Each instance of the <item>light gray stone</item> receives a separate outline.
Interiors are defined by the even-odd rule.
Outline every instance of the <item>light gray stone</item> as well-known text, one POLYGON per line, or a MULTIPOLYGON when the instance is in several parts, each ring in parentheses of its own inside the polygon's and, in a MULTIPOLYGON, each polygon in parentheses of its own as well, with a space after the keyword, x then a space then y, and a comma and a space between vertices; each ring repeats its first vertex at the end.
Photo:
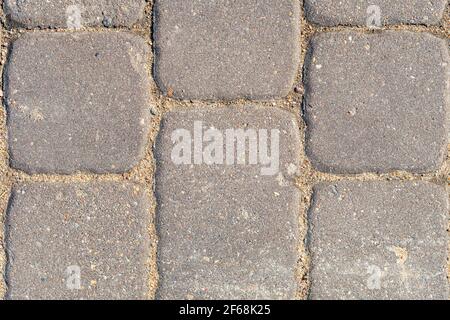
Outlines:
POLYGON ((297 71, 300 57, 299 44, 300 23, 299 2, 295 0, 276 1, 270 0, 242 0, 238 1, 222 0, 211 1, 191 0, 155 0, 155 8, 154 35, 156 52, 155 75, 157 83, 162 91, 169 96, 182 99, 235 99, 240 98, 263 99, 282 97, 286 96, 292 88, 297 71))
POLYGON ((309 247, 311 254, 311 299, 448 299, 447 261, 448 245, 447 229, 448 225, 448 206, 445 188, 432 184, 421 182, 340 182, 332 184, 322 184, 315 187, 312 206, 309 215, 309 247))
POLYGON ((369 19, 369 25, 373 25, 373 21, 374 15, 380 13, 380 19, 381 25, 404 24, 415 24, 436 25, 441 21, 447 4, 447 0, 431 0, 427 1, 421 0, 343 0, 339 1, 331 0, 305 0, 305 10, 308 20, 314 23, 325 26, 348 25, 356 25, 365 26, 368 24, 367 20, 369 19), (377 10, 372 6, 378 6, 377 10))
POLYGON ((150 104, 149 75, 146 64, 149 51, 144 39, 131 34, 122 32, 84 33, 70 33, 39 32, 26 34, 14 42, 6 69, 4 84, 8 117, 8 135, 11 166, 29 173, 58 173, 69 174, 78 171, 86 171, 98 173, 119 173, 130 170, 144 156, 150 123, 150 104))
MULTIPOLYGON (((298 124, 293 115, 280 109, 248 106, 231 106, 226 108, 212 107, 173 111, 165 115, 156 147, 157 172, 156 176, 157 216, 157 226, 159 238, 158 261, 160 276, 158 299, 290 299, 295 297, 296 290, 297 236, 299 208, 299 191, 294 185, 294 177, 298 173, 300 145, 298 124), (267 165, 250 165, 248 154, 245 164, 210 164, 205 157, 203 164, 195 164, 192 153, 191 164, 176 164, 172 155, 181 140, 177 137, 176 130, 188 130, 193 138, 194 124, 200 120, 205 134, 212 127, 226 137, 226 129, 255 130, 259 137, 265 136, 260 130, 268 129, 268 146, 274 155, 277 143, 272 141, 271 130, 279 130, 279 169, 267 176, 260 170, 267 165)), ((203 147, 206 155, 207 146, 211 144, 204 142, 203 147)), ((221 149, 226 150, 225 144, 218 142, 221 149)), ((244 159, 241 152, 235 159, 244 159)), ((257 148, 264 150, 260 142, 257 148)))
POLYGON ((150 253, 150 244, 148 227, 150 222, 150 203, 142 187, 138 185, 112 182, 68 183, 27 183, 14 188, 10 202, 6 224, 6 246, 8 257, 6 276, 8 286, 7 299, 52 299, 146 299, 148 294, 148 264, 150 253))
POLYGON ((4 5, 4 11, 8 18, 16 25, 29 28, 39 27, 48 28, 69 28, 99 26, 111 27, 112 26, 123 26, 130 27, 143 18, 144 9, 146 2, 145 0, 55 0, 48 1, 35 0, 5 0, 4 5))
POLYGON ((314 166, 321 171, 337 173, 386 172, 397 170, 404 170, 418 173, 435 171, 443 163, 447 148, 446 119, 449 97, 449 88, 448 67, 449 59, 446 41, 425 33, 417 33, 393 31, 374 34, 367 34, 355 32, 330 32, 314 37, 311 42, 305 66, 305 92, 304 109, 307 125, 307 153, 314 166))

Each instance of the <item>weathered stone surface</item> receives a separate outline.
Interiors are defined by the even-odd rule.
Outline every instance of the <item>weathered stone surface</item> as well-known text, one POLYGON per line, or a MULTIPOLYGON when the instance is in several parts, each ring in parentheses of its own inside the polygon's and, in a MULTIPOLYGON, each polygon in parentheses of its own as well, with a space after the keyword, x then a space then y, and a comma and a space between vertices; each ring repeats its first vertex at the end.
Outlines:
POLYGON ((150 244, 148 226, 150 222, 150 203, 142 187, 136 185, 111 182, 91 182, 74 184, 52 183, 36 183, 20 185, 13 190, 6 222, 6 243, 8 256, 7 277, 9 299, 145 299, 148 294, 148 264, 150 244), (77 280, 78 274, 80 280, 79 287, 77 280))
POLYGON ((448 299, 447 260, 448 240, 447 236, 448 216, 447 194, 445 188, 428 183, 416 182, 341 182, 333 184, 316 186, 312 205, 309 216, 310 229, 309 244, 312 262, 311 276, 311 299, 448 299))
POLYGON ((5 0, 4 5, 5 13, 14 24, 30 28, 36 27, 65 28, 70 28, 96 26, 103 26, 107 27, 118 26, 125 26, 129 27, 142 19, 146 2, 145 0, 55 0, 48 1, 36 0, 5 0))
POLYGON ((300 54, 299 49, 300 18, 299 11, 299 2, 295 0, 278 1, 268 0, 255 1, 251 0, 232 1, 226 0, 209 1, 191 0, 155 0, 155 13, 154 33, 156 53, 155 76, 160 89, 169 96, 182 99, 232 99, 241 98, 262 99, 286 96, 292 87, 298 68, 300 54))
POLYGON ((449 59, 446 41, 425 33, 397 32, 367 34, 352 32, 324 33, 312 39, 305 67, 305 86, 306 94, 304 104, 307 126, 307 153, 316 168, 322 171, 340 173, 358 173, 368 171, 386 172, 396 170, 405 170, 415 172, 426 172, 438 169, 443 162, 447 146, 446 123, 446 110, 449 101, 448 72, 449 59))
POLYGON ((439 23, 442 19, 447 4, 447 0, 433 0, 429 1, 417 0, 410 0, 406 1, 402 0, 343 0, 339 1, 329 0, 305 0, 305 10, 308 20, 317 24, 326 26, 345 25, 360 25, 365 26, 369 17, 369 25, 372 25, 374 20, 370 19, 372 17, 379 12, 381 25, 400 24, 417 24, 434 25, 439 23), (375 10, 373 6, 378 6, 379 11, 375 10))
POLYGON ((72 173, 78 171, 88 171, 99 173, 128 171, 144 156, 150 119, 149 74, 146 68, 148 49, 144 40, 128 33, 80 33, 68 34, 45 32, 27 34, 14 42, 5 76, 5 90, 8 115, 8 124, 10 159, 12 167, 31 173, 72 173))
MULTIPOLYGON (((295 297, 296 289, 297 235, 299 207, 299 191, 294 185, 293 180, 298 171, 300 142, 298 125, 293 114, 276 108, 242 107, 232 106, 224 108, 214 107, 189 109, 169 112, 164 118, 156 147, 157 172, 156 177, 156 194, 158 203, 157 222, 159 241, 158 260, 160 275, 159 299, 287 299, 295 297), (279 146, 279 166, 273 166, 274 170, 270 172, 260 171, 268 165, 250 164, 250 155, 244 156, 240 151, 235 159, 246 159, 245 164, 229 161, 222 164, 217 160, 211 165, 207 157, 201 159, 201 143, 196 143, 196 150, 185 164, 175 164, 173 154, 179 154, 177 147, 182 140, 176 130, 187 130, 184 136, 194 138, 195 122, 206 136, 215 137, 212 141, 219 141, 217 152, 222 148, 225 158, 227 148, 225 142, 221 142, 217 136, 232 137, 224 130, 231 129, 255 130, 259 138, 264 137, 263 130, 268 130, 268 139, 262 138, 273 155, 277 154, 275 146, 279 146), (278 135, 273 130, 279 130, 279 144, 271 140, 278 135)), ((212 143, 203 142, 203 155, 209 155, 207 147, 212 143)), ((264 143, 258 143, 259 154, 265 154, 264 143)), ((198 130, 197 141, 203 134, 198 130)), ((251 150, 247 143, 247 153, 251 150)), ((230 155, 238 153, 229 151, 230 155)))

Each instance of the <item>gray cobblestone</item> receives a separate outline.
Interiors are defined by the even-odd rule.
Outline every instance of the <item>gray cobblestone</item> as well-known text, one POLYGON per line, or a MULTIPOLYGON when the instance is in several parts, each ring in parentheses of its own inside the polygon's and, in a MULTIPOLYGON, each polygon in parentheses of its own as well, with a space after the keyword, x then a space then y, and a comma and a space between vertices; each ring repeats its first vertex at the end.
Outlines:
POLYGON ((53 183, 36 183, 20 185, 13 190, 6 222, 8 262, 7 272, 8 298, 13 299, 145 299, 148 294, 148 274, 147 265, 150 254, 149 250, 150 246, 148 227, 150 220, 150 204, 142 188, 138 185, 107 182, 92 182, 71 184, 53 183))
POLYGON ((357 173, 370 171, 387 172, 395 170, 405 170, 413 172, 428 172, 438 169, 443 162, 447 146, 446 123, 446 110, 449 101, 448 72, 449 59, 446 41, 425 33, 397 32, 384 32, 377 34, 366 34, 354 32, 332 32, 316 36, 311 42, 308 56, 305 66, 305 87, 306 93, 304 107, 308 126, 307 139, 307 153, 316 168, 324 172, 357 173))
POLYGON ((329 0, 305 0, 305 10, 308 20, 320 25, 328 26, 343 25, 367 25, 369 20, 369 25, 373 25, 375 14, 380 14, 380 25, 405 24, 414 24, 437 25, 442 19, 448 0, 434 0, 430 1, 416 0, 410 0, 406 1, 402 0, 343 0, 339 1, 329 0), (377 10, 374 6, 378 7, 377 10))
POLYGON ((447 299, 449 295, 448 245, 449 197, 445 184, 450 164, 448 157, 450 81, 446 0, 122 0, 0 0, 2 6, 0 24, 0 69, 2 73, 0 131, 0 299, 191 299, 447 299))
POLYGON ((231 1, 226 0, 210 1, 188 0, 155 0, 155 39, 156 55, 155 76, 160 89, 167 95, 183 99, 234 99, 241 98, 262 99, 286 96, 292 87, 297 71, 300 57, 298 36, 300 28, 299 3, 294 0, 278 2, 270 0, 255 1, 251 0, 231 1))
POLYGON ((158 167, 156 180, 158 208, 159 258, 160 282, 158 297, 162 299, 289 299, 295 296, 296 288, 295 275, 297 256, 297 222, 299 202, 299 191, 292 183, 298 167, 299 136, 295 118, 285 111, 247 106, 223 108, 197 108, 193 110, 171 112, 164 117, 156 151, 158 167), (193 130, 195 121, 203 121, 204 130, 215 128, 222 131, 226 129, 279 129, 280 173, 268 176, 261 174, 259 165, 176 165, 172 159, 174 130, 180 129, 193 130))
POLYGON ((444 188, 427 183, 417 182, 341 182, 333 184, 323 184, 316 187, 309 219, 310 223, 309 236, 312 263, 311 276, 311 299, 448 299, 447 260, 448 239, 447 235, 448 217, 447 193, 444 188))
POLYGON ((70 0, 53 0, 49 1, 35 0, 5 0, 4 5, 5 13, 14 24, 30 28, 36 27, 67 28, 72 28, 96 26, 125 26, 130 27, 142 18, 144 12, 145 0, 80 0, 76 1, 70 0))
POLYGON ((127 33, 88 33, 66 34, 46 32, 26 34, 14 43, 5 75, 5 91, 7 100, 10 161, 13 167, 31 173, 72 173, 78 171, 89 171, 98 173, 113 172, 123 172, 132 168, 144 156, 150 117, 149 108, 150 101, 148 73, 146 67, 148 49, 143 39, 127 33))

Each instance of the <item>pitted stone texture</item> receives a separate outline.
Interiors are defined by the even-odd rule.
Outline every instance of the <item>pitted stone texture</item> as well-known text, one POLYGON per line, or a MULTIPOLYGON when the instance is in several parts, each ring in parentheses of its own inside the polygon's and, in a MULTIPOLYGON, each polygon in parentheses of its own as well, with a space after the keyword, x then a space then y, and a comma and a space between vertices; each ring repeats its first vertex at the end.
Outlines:
POLYGON ((49 28, 70 28, 79 27, 102 26, 108 27, 117 26, 123 26, 130 27, 142 19, 146 2, 145 0, 55 0, 48 1, 36 0, 5 0, 4 7, 5 13, 14 24, 29 28, 40 27, 49 28))
POLYGON ((155 41, 156 53, 155 76, 160 89, 168 96, 183 99, 234 99, 241 98, 262 99, 286 96, 292 88, 297 71, 300 56, 299 45, 300 21, 299 2, 295 0, 274 1, 270 0, 242 0, 238 1, 220 0, 212 1, 190 0, 155 0, 155 41))
MULTIPOLYGON (((297 236, 299 205, 299 191, 294 185, 293 180, 298 171, 299 161, 299 130, 294 115, 276 108, 245 107, 209 108, 170 112, 164 117, 156 148, 157 169, 156 180, 156 194, 158 203, 157 222, 159 237, 158 261, 160 273, 159 299, 287 299, 295 297, 296 289, 297 236), (261 165, 206 165, 176 165, 172 160, 174 130, 183 129, 193 132, 195 121, 202 121, 205 131, 214 128, 222 132, 226 129, 269 129, 279 130, 280 172, 269 176, 261 175, 261 165)), ((269 140, 268 146, 275 146, 269 140)), ((204 143, 205 148, 211 143, 204 143)))
POLYGON ((12 167, 31 173, 60 173, 67 174, 79 171, 88 171, 98 173, 119 173, 132 169, 144 155, 150 122, 149 74, 146 68, 148 49, 144 40, 128 33, 82 33, 66 34, 45 32, 26 34, 14 43, 5 76, 5 90, 7 101, 10 160, 12 167))
POLYGON ((331 0, 305 0, 305 11, 308 20, 314 23, 325 26, 348 25, 361 25, 359 26, 373 25, 372 17, 379 12, 380 16, 381 25, 404 24, 415 24, 436 25, 441 21, 447 4, 447 0, 432 0, 428 1, 420 0, 410 0, 406 1, 402 0, 343 0, 339 1, 331 0), (375 12, 373 6, 378 6, 375 12))
POLYGON ((444 187, 422 182, 340 182, 340 183, 316 186, 309 218, 309 246, 312 260, 311 279, 311 299, 448 299, 447 260, 448 239, 447 235, 448 217, 447 194, 444 187))
POLYGON ((419 173, 432 171, 438 169, 444 160, 447 144, 446 126, 445 121, 449 95, 448 67, 449 59, 446 41, 425 33, 416 33, 395 31, 376 34, 365 34, 353 32, 334 32, 322 34, 312 39, 305 67, 305 97, 304 106, 307 125, 307 153, 314 166, 321 171, 337 173, 386 172, 397 170, 405 170, 419 173))
POLYGON ((55 183, 35 183, 18 186, 13 191, 6 223, 6 243, 8 256, 7 275, 8 291, 7 298, 13 299, 146 299, 148 292, 148 265, 150 242, 148 228, 150 221, 150 203, 143 188, 138 185, 109 182, 92 182, 71 184, 55 183), (79 287, 76 279, 79 273, 81 282, 79 287))

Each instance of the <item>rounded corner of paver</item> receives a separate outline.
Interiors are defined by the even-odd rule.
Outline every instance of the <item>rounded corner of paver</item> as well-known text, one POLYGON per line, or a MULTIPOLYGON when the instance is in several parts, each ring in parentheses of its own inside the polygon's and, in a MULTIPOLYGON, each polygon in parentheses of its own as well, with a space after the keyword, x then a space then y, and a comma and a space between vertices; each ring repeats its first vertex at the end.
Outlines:
POLYGON ((45 173, 44 170, 39 169, 32 166, 30 161, 28 159, 24 159, 23 160, 21 156, 15 156, 15 152, 13 147, 12 147, 10 143, 9 148, 9 157, 8 161, 9 167, 23 173, 30 175, 45 173))
POLYGON ((343 170, 331 162, 330 161, 326 161, 326 157, 320 154, 317 154, 313 147, 310 146, 308 141, 306 141, 305 152, 306 152, 306 156, 309 161, 310 162, 312 167, 319 172, 325 173, 328 174, 334 173, 335 174, 343 174, 348 173, 343 170))
MULTIPOLYGON (((327 16, 321 15, 305 5, 305 9, 304 11, 305 17, 307 22, 316 27, 331 27, 339 24, 331 18, 327 16)), ((316 34, 312 36, 314 37, 313 38, 320 35, 321 34, 316 34)))

